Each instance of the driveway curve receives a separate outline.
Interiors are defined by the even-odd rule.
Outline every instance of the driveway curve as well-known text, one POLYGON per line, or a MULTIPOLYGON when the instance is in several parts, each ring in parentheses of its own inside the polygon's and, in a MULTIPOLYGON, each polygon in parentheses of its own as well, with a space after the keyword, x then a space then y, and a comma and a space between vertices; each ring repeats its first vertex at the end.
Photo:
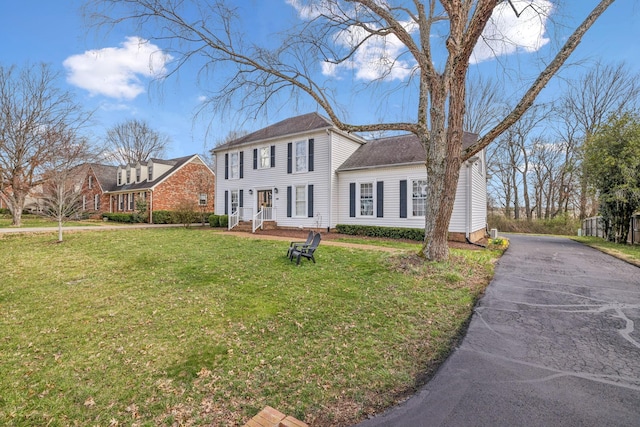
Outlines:
POLYGON ((511 235, 509 248, 497 265, 494 278, 475 310, 465 338, 431 380, 407 401, 383 414, 360 423, 358 427, 410 426, 640 426, 640 269, 610 256, 565 238, 511 235))

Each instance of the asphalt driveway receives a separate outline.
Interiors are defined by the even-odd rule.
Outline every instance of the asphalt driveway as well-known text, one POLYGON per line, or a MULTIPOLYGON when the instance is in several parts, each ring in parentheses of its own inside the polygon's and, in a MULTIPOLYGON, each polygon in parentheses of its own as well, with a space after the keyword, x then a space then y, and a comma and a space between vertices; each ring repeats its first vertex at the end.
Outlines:
POLYGON ((595 250, 565 238, 510 235, 511 246, 499 262, 494 279, 476 308, 468 332, 461 344, 428 384, 406 402, 384 414, 361 423, 358 427, 406 426, 640 426, 640 269, 595 250))

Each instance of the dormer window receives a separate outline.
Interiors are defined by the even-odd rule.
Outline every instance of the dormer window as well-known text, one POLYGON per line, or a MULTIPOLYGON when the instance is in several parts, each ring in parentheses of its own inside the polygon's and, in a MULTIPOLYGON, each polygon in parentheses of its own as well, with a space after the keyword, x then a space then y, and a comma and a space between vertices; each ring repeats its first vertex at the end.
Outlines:
POLYGON ((141 180, 141 167, 138 165, 136 169, 136 182, 140 182, 141 180))
POLYGON ((148 168, 148 181, 152 181, 153 179, 153 164, 151 163, 149 163, 148 168))
POLYGON ((130 184, 131 180, 131 170, 132 169, 128 168, 126 170, 126 183, 129 184, 130 184))
POLYGON ((120 168, 117 173, 117 185, 120 186, 122 185, 122 174, 120 168))

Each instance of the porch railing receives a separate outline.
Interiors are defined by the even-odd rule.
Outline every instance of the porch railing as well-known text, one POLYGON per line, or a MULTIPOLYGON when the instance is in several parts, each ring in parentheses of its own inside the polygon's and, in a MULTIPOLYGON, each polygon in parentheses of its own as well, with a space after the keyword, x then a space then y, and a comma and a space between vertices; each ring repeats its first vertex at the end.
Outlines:
POLYGON ((258 228, 263 229, 264 221, 270 221, 275 219, 275 211, 273 207, 262 207, 260 211, 253 217, 252 228, 252 232, 255 232, 258 228))
POLYGON ((232 213, 229 217, 228 226, 228 230, 230 230, 234 228, 234 227, 238 225, 240 217, 240 213, 238 209, 236 212, 232 213))

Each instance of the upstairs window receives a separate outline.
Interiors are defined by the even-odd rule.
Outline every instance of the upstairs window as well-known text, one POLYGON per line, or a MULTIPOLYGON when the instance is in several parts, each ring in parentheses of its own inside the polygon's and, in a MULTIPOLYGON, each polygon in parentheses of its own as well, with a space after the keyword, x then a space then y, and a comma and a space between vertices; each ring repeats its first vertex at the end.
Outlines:
POLYGON ((120 186, 122 185, 122 176, 121 171, 118 171, 117 178, 117 185, 120 186))
POLYGON ((148 181, 152 181, 153 179, 153 166, 154 165, 150 164, 148 166, 148 181))
POLYGON ((239 177, 239 153, 235 152, 237 153, 231 153, 230 155, 230 159, 229 178, 232 179, 238 179, 239 177))
POLYGON ((307 172, 307 141, 296 141, 295 144, 295 172, 307 172))
POLYGON ((140 182, 141 180, 141 169, 142 168, 138 167, 136 169, 136 182, 140 182))
POLYGON ((88 188, 91 189, 92 189, 93 185, 93 178, 90 174, 88 177, 88 188))
POLYGON ((126 174, 126 183, 129 184, 130 184, 131 180, 131 170, 128 168, 127 167, 126 174))
POLYGON ((263 147, 259 149, 259 168, 262 169, 271 167, 271 149, 268 145, 267 147, 263 147))

